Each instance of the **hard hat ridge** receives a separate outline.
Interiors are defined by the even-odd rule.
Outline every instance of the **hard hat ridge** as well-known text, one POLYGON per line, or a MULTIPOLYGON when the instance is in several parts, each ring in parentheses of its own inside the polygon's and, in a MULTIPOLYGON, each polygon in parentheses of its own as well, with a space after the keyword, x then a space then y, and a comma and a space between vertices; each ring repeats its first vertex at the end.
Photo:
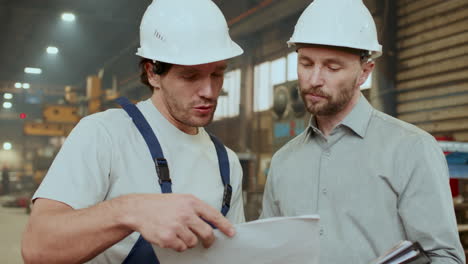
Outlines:
POLYGON ((140 47, 137 52, 139 56, 150 59, 170 63, 184 65, 194 65, 208 63, 216 61, 228 59, 242 54, 243 50, 230 38, 228 26, 224 16, 215 3, 210 0, 154 0, 148 8, 143 16, 140 28, 140 47))
POLYGON ((376 27, 372 16, 364 4, 362 0, 314 0, 305 10, 300 17, 296 25, 294 33, 290 40, 288 41, 288 45, 294 45, 297 43, 325 45, 350 48, 370 51, 372 53, 371 57, 376 58, 380 56, 382 51, 381 45, 378 43, 376 27))

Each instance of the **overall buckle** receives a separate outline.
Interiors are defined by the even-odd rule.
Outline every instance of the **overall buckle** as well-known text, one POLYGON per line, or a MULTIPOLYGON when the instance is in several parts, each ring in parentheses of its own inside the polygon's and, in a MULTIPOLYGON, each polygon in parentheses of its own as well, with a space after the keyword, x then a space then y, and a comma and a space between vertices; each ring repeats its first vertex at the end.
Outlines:
POLYGON ((171 180, 169 172, 168 164, 166 159, 162 158, 156 158, 155 161, 156 169, 159 180, 159 184, 161 185, 165 182, 167 182, 171 183, 171 180))
POLYGON ((230 184, 226 184, 224 188, 223 201, 222 206, 226 206, 226 207, 230 208, 230 204, 232 195, 232 186, 230 184))

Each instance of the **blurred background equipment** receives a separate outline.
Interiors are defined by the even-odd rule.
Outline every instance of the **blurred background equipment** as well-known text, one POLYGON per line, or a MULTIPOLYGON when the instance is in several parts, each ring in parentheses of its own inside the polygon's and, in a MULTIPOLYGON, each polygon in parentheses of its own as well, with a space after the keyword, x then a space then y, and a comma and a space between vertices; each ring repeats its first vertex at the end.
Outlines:
POLYGON ((273 150, 275 151, 282 147, 286 143, 305 130, 308 124, 311 115, 306 114, 306 110, 301 98, 297 81, 290 81, 285 83, 276 85, 274 89, 273 118, 274 123, 273 126, 273 150))
POLYGON ((2 175, 1 179, 2 181, 1 188, 2 186, 1 193, 3 195, 8 195, 10 192, 10 184, 9 173, 9 169, 5 166, 2 170, 2 175))

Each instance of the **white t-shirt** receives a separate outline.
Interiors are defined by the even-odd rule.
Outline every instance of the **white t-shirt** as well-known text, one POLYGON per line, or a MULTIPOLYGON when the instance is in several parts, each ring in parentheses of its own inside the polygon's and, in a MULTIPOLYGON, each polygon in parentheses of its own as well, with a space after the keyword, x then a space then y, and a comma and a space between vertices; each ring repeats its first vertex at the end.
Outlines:
MULTIPOLYGON (((113 109, 91 115, 82 119, 69 135, 33 198, 46 198, 62 202, 76 209, 87 208, 100 202, 131 193, 161 193, 155 166, 148 148, 143 138, 131 119, 123 109, 113 109)), ((201 127, 197 135, 189 135, 174 127, 157 109, 149 99, 136 105, 147 120, 157 137, 169 166, 173 192, 192 194, 217 209, 221 209, 224 188, 221 177, 215 148, 207 132, 201 127)), ((242 198, 242 171, 238 158, 232 150, 228 149, 230 168, 230 182, 233 188, 230 210, 226 217, 233 223, 245 222, 242 198)), ((121 263, 128 254, 140 235, 135 232, 88 263, 121 263)))

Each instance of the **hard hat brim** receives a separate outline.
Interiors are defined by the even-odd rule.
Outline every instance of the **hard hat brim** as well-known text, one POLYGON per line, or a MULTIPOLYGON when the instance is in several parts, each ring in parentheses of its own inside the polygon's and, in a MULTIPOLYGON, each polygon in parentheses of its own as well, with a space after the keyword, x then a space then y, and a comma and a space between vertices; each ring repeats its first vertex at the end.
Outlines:
POLYGON ((287 42, 288 47, 290 48, 294 46, 298 46, 299 44, 308 45, 319 45, 342 48, 348 48, 360 50, 367 50, 371 52, 371 59, 375 59, 381 56, 382 54, 382 47, 380 44, 379 47, 369 48, 369 49, 350 45, 335 45, 328 43, 310 43, 306 41, 299 41, 291 40, 287 42))

